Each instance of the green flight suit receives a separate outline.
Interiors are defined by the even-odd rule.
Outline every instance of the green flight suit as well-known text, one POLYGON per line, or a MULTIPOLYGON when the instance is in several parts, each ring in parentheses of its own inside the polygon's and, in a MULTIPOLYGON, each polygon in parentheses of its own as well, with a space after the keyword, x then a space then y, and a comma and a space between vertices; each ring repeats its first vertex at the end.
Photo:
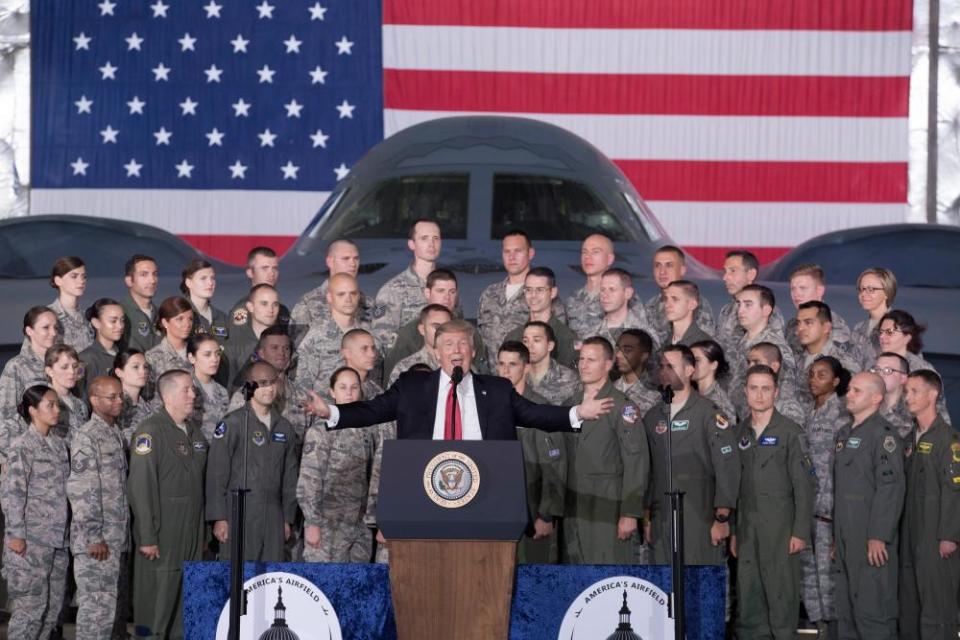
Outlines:
MULTIPOLYGON (((552 316, 548 321, 549 326, 553 329, 556 339, 554 348, 550 354, 558 363, 566 367, 575 368, 578 362, 579 354, 574 345, 580 340, 573 331, 557 317, 552 316)), ((506 336, 504 342, 512 340, 523 342, 524 324, 513 328, 506 336)))
POLYGON ((769 423, 757 437, 749 418, 738 427, 741 474, 735 526, 738 553, 737 594, 739 603, 737 625, 738 638, 794 640, 798 626, 801 576, 800 553, 788 554, 790 537, 800 538, 810 545, 815 490, 813 466, 803 444, 801 427, 775 410, 769 423))
POLYGON ((899 580, 900 622, 900 639, 951 640, 957 638, 958 620, 957 592, 960 587, 960 551, 956 551, 946 559, 940 558, 939 545, 941 540, 960 542, 960 435, 939 416, 914 445, 916 431, 908 435, 906 467, 906 499, 901 525, 901 559, 899 580))
POLYGON ((182 562, 201 560, 204 537, 204 471, 208 445, 199 427, 187 420, 185 433, 178 428, 164 408, 160 408, 157 412, 139 424, 132 438, 127 489, 133 516, 132 525, 135 548, 133 610, 137 637, 178 639, 183 637, 182 618, 182 562), (149 560, 139 553, 139 547, 158 545, 159 559, 149 560))
POLYGON ((903 468, 903 451, 898 432, 876 412, 854 428, 851 424, 844 425, 838 433, 834 463, 834 524, 836 568, 836 595, 839 639, 893 640, 897 633, 897 614, 898 526, 904 501, 905 483, 903 468), (886 543, 888 562, 882 567, 871 566, 868 561, 867 548, 869 539, 881 540, 886 543))
MULTIPOLYGON (((560 524, 559 520, 564 514, 567 468, 566 442, 562 435, 529 428, 517 427, 518 437, 522 447, 525 469, 527 501, 530 523, 518 546, 518 562, 523 563, 556 564, 559 558, 558 535, 560 524), (554 533, 548 537, 534 540, 533 522, 538 517, 554 524, 554 533)), ((550 404, 545 398, 526 386, 522 395, 528 400, 541 404, 550 404)))
POLYGON ((647 499, 651 514, 652 560, 654 564, 669 564, 672 558, 671 533, 671 512, 668 465, 668 437, 672 435, 673 486, 685 493, 683 510, 685 527, 684 544, 684 562, 688 565, 725 565, 725 545, 713 546, 710 534, 716 508, 735 508, 740 482, 740 464, 734 429, 710 401, 691 390, 689 398, 672 419, 668 419, 669 409, 661 401, 646 413, 643 420, 649 445, 652 468, 652 479, 647 499))
MULTIPOLYGON (((643 518, 645 494, 650 473, 650 457, 639 410, 636 405, 607 381, 597 395, 597 399, 612 398, 615 404, 610 412, 592 421, 584 421, 579 433, 567 433, 568 468, 565 515, 563 523, 564 556, 572 564, 632 564, 636 562, 636 547, 639 542, 639 521, 643 518), (632 539, 622 540, 618 539, 618 522, 621 517, 638 518, 638 531, 632 539)), ((563 404, 576 405, 583 401, 583 390, 563 404)))

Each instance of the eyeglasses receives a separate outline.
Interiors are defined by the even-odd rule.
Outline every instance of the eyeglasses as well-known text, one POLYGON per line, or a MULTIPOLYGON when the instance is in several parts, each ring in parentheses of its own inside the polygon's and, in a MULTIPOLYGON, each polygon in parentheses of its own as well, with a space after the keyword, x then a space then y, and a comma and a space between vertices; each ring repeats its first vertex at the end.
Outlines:
POLYGON ((869 373, 878 374, 884 376, 889 376, 895 373, 904 374, 907 373, 901 370, 888 367, 877 367, 875 366, 868 369, 869 373))
POLYGON ((893 335, 898 333, 903 334, 904 332, 897 328, 879 329, 878 332, 880 334, 888 337, 892 337, 893 335))
POLYGON ((534 287, 524 286, 524 293, 536 294, 540 295, 548 293, 552 289, 549 287, 534 287))
POLYGON ((868 294, 872 294, 883 291, 883 287, 867 286, 861 286, 856 289, 860 293, 868 294))

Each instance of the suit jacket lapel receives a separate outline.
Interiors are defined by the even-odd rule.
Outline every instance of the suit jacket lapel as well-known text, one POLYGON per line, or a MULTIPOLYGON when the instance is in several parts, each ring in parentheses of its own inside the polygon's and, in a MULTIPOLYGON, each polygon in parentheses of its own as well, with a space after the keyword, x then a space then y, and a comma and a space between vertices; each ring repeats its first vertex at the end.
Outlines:
POLYGON ((427 387, 427 398, 423 399, 427 407, 432 407, 432 410, 428 410, 423 413, 424 417, 429 416, 429 422, 423 426, 426 439, 432 439, 434 426, 436 419, 436 413, 439 407, 437 400, 439 392, 441 370, 437 369, 430 375, 427 387))
POLYGON ((487 412, 489 406, 486 397, 487 390, 481 378, 477 375, 472 375, 474 396, 477 409, 478 420, 482 438, 488 440, 487 425, 488 425, 487 412))

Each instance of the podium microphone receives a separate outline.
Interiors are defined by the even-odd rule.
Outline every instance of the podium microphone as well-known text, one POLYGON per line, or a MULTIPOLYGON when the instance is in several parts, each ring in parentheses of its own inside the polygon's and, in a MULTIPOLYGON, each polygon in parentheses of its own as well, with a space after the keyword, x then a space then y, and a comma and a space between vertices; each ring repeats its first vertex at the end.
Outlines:
POLYGON ((455 366, 451 374, 451 381, 454 386, 458 385, 464 378, 464 372, 462 366, 455 366))
POLYGON ((671 385, 667 384, 668 385, 662 385, 658 387, 661 397, 665 405, 671 405, 674 397, 674 392, 671 385))

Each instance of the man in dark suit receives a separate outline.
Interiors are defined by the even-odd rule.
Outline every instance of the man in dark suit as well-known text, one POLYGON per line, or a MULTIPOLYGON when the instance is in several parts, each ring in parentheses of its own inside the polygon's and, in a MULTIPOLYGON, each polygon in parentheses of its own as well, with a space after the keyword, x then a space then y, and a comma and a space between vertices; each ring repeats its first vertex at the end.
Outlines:
POLYGON ((435 347, 441 369, 429 373, 405 372, 385 393, 373 399, 339 406, 329 405, 315 393, 305 408, 326 421, 330 429, 362 427, 397 420, 397 439, 516 439, 516 425, 548 431, 577 431, 584 420, 593 420, 609 411, 613 403, 611 399, 597 399, 591 395, 575 406, 557 407, 536 404, 520 396, 507 379, 470 373, 473 356, 473 326, 466 321, 454 320, 443 324, 436 332, 435 347), (459 372, 463 378, 454 385, 452 377, 459 372))

